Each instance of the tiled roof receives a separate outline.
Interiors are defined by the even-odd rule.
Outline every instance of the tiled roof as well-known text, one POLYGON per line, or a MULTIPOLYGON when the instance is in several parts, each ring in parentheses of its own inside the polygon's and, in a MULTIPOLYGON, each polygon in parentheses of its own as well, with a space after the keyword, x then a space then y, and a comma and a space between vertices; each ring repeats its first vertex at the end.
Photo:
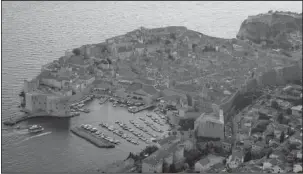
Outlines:
POLYGON ((153 86, 147 85, 143 85, 143 88, 142 88, 144 92, 149 93, 147 94, 153 95, 157 93, 158 92, 153 86))
POLYGON ((86 64, 84 60, 83 56, 78 56, 72 55, 74 56, 71 56, 68 60, 69 63, 74 64, 81 65, 85 65, 86 64))
POLYGON ((168 143, 169 142, 171 142, 179 138, 176 136, 170 136, 168 137, 167 137, 158 141, 158 142, 161 146, 168 143))
POLYGON ((110 88, 111 85, 110 85, 106 83, 97 83, 99 84, 95 84, 95 88, 104 88, 102 89, 110 88))
POLYGON ((119 47, 117 51, 119 53, 128 52, 132 52, 132 48, 130 46, 129 48, 125 46, 121 47, 119 47))
POLYGON ((167 148, 162 148, 155 152, 150 156, 144 159, 143 162, 146 163, 153 165, 155 165, 162 161, 163 158, 166 158, 170 156, 171 154, 172 156, 174 152, 178 149, 179 143, 175 143, 171 145, 167 148))
POLYGON ((153 81, 148 79, 141 78, 136 81, 139 83, 140 83, 148 85, 152 85, 153 83, 153 81))
POLYGON ((210 161, 207 157, 205 158, 204 158, 200 160, 199 159, 199 163, 203 166, 204 166, 210 163, 210 161))
POLYGON ((135 45, 135 48, 145 48, 145 45, 141 43, 139 43, 135 45))
POLYGON ((170 96, 164 96, 162 100, 167 101, 176 101, 176 102, 181 98, 177 95, 174 95, 170 96))
POLYGON ((126 90, 126 91, 131 92, 137 91, 138 90, 142 88, 142 85, 137 83, 134 83, 130 85, 126 90))

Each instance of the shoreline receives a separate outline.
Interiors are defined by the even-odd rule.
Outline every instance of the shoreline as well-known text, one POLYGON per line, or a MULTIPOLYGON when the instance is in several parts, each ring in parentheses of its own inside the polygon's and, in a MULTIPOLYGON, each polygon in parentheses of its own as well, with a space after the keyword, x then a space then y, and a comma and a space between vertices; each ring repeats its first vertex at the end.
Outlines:
POLYGON ((13 126, 23 121, 25 121, 29 119, 41 117, 49 117, 60 118, 65 119, 63 118, 68 118, 75 117, 71 115, 65 116, 58 116, 50 115, 44 112, 38 112, 36 113, 27 114, 23 115, 17 116, 13 118, 11 118, 8 120, 2 122, 3 125, 8 126, 13 126))

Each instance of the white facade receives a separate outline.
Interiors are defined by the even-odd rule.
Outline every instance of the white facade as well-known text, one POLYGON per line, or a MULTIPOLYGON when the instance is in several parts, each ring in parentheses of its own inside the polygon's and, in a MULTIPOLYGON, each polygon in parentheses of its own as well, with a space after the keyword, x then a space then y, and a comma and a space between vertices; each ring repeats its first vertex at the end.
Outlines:
MULTIPOLYGON (((195 122, 195 131, 197 131, 197 136, 208 137, 224 139, 224 121, 223 121, 220 119, 213 118, 213 117, 202 114, 195 122)), ((224 116, 220 116, 218 117, 222 117, 224 116)))
POLYGON ((291 108, 292 112, 292 115, 298 116, 302 116, 302 105, 298 105, 300 106, 295 106, 291 108))

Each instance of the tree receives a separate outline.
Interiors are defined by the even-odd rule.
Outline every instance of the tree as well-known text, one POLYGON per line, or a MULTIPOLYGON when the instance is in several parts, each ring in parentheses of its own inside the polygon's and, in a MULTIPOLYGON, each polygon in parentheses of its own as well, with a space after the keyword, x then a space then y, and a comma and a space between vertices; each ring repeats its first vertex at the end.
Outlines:
POLYGON ((271 107, 275 109, 279 109, 279 103, 278 105, 277 101, 273 100, 271 103, 271 107))
POLYGON ((170 165, 170 167, 169 172, 172 173, 177 173, 176 167, 174 163, 170 165))
POLYGON ((170 38, 174 40, 178 39, 177 38, 175 33, 170 33, 170 38))
POLYGON ((292 110, 289 108, 287 108, 286 112, 289 116, 290 115, 292 114, 292 110))
POLYGON ((191 106, 193 105, 192 97, 188 94, 186 94, 188 105, 191 106))
POLYGON ((170 168, 168 167, 170 167, 166 161, 166 160, 163 159, 162 169, 162 173, 168 173, 170 168))
POLYGON ((283 130, 280 136, 280 143, 283 143, 284 142, 285 134, 283 130))
POLYGON ((251 150, 248 150, 245 154, 244 158, 244 162, 250 161, 252 158, 251 150))
POLYGON ((167 40, 165 40, 165 44, 167 45, 171 44, 171 41, 167 40))
POLYGON ((74 48, 76 49, 72 49, 74 50, 72 51, 74 55, 79 56, 81 52, 82 51, 78 48, 74 48))
POLYGON ((192 44, 192 48, 195 52, 195 48, 197 47, 197 44, 192 44))
POLYGON ((277 119, 277 121, 281 124, 283 120, 283 113, 279 113, 277 119))

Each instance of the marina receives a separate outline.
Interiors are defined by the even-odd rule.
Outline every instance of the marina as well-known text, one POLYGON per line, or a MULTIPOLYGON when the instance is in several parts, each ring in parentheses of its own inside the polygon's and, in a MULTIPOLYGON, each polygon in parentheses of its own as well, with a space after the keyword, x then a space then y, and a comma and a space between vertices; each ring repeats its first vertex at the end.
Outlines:
POLYGON ((122 131, 115 128, 114 127, 113 125, 110 125, 106 123, 101 123, 98 125, 106 129, 107 129, 120 137, 124 139, 130 143, 134 144, 135 145, 139 145, 138 141, 134 139, 134 138, 122 131))

